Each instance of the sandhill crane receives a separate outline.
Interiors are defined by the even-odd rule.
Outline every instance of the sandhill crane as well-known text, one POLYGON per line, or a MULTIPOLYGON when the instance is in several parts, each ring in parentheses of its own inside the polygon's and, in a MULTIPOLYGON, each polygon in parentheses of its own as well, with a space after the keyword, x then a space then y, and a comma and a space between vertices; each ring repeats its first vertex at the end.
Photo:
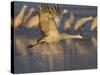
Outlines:
POLYGON ((68 32, 66 33, 73 34, 74 35, 79 34, 83 36, 86 35, 82 33, 84 33, 80 28, 84 25, 86 24, 84 23, 88 23, 86 22, 93 20, 93 17, 92 16, 84 17, 83 17, 78 20, 77 20, 75 24, 73 24, 74 18, 75 18, 73 13, 70 13, 70 18, 66 21, 65 21, 64 25, 64 29, 68 32), (74 25, 74 29, 73 27, 74 25))
MULTIPOLYGON (((97 18, 96 16, 93 20, 92 24, 91 25, 91 31, 94 31, 97 27, 97 18)), ((94 46, 95 47, 97 47, 97 38, 94 36, 93 35, 91 39, 94 46)))
POLYGON ((24 19, 25 11, 25 10, 27 7, 27 5, 24 5, 17 16, 14 18, 14 28, 15 28, 22 24, 24 19))
POLYGON ((33 17, 29 19, 26 24, 28 29, 29 28, 40 26, 39 25, 39 15, 34 15, 36 16, 31 16, 33 17))
POLYGON ((97 27, 97 17, 95 17, 91 25, 91 31, 95 30, 97 27))
POLYGON ((17 16, 15 16, 14 20, 12 17, 11 20, 11 26, 15 28, 16 28, 23 24, 23 23, 28 25, 27 26, 28 28, 32 28, 30 27, 34 26, 39 24, 39 20, 38 16, 35 16, 30 19, 29 19, 35 11, 35 9, 34 8, 30 8, 30 10, 25 16, 25 11, 27 7, 25 4, 20 11, 17 16))
POLYGON ((76 22, 75 27, 74 29, 77 30, 87 22, 93 19, 93 17, 91 16, 87 17, 84 17, 80 19, 76 22))
MULTIPOLYGON (((39 27, 44 37, 37 42, 37 44, 45 42, 46 43, 50 43, 57 42, 64 39, 69 39, 78 38, 82 38, 82 36, 78 35, 71 35, 63 33, 59 33, 59 32, 56 26, 58 26, 55 24, 57 24, 54 18, 55 17, 60 15, 58 7, 56 5, 52 7, 50 7, 47 5, 43 5, 40 7, 39 14, 39 27)), ((30 45, 28 48, 32 47, 33 46, 35 45, 30 45)))
POLYGON ((66 30, 70 29, 74 20, 74 15, 75 14, 71 13, 70 18, 70 20, 69 18, 66 22, 65 20, 64 26, 65 31, 66 30))
POLYGON ((27 15, 24 17, 24 23, 26 23, 29 18, 33 13, 35 10, 34 8, 31 8, 27 15))

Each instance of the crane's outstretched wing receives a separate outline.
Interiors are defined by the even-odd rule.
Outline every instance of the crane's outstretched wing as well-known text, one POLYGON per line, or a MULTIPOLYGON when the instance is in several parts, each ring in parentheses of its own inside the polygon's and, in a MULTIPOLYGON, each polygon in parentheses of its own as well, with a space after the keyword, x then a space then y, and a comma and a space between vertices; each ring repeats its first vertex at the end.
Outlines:
POLYGON ((53 34, 54 36, 54 34, 57 35, 58 33, 57 26, 56 28, 56 23, 54 19, 55 16, 59 15, 58 8, 57 6, 53 6, 51 7, 47 5, 41 5, 40 8, 40 12, 39 10, 40 16, 39 15, 40 20, 40 24, 39 25, 40 29, 42 32, 44 36, 49 36, 53 34))
MULTIPOLYGON (((56 5, 49 7, 51 6, 46 5, 42 5, 40 6, 39 15, 39 25, 42 35, 43 33, 43 38, 37 42, 38 43, 34 45, 37 45, 41 43, 45 43, 43 42, 48 43, 57 42, 63 39, 68 39, 79 38, 83 38, 79 35, 77 35, 73 36, 75 35, 70 35, 68 34, 64 35, 60 34, 57 28, 57 24, 54 18, 55 18, 55 17, 60 15, 59 10, 59 9, 56 5)), ((29 46, 27 47, 30 48, 33 46, 31 45, 29 46)), ((73 16, 70 17, 73 19, 73 16)))

